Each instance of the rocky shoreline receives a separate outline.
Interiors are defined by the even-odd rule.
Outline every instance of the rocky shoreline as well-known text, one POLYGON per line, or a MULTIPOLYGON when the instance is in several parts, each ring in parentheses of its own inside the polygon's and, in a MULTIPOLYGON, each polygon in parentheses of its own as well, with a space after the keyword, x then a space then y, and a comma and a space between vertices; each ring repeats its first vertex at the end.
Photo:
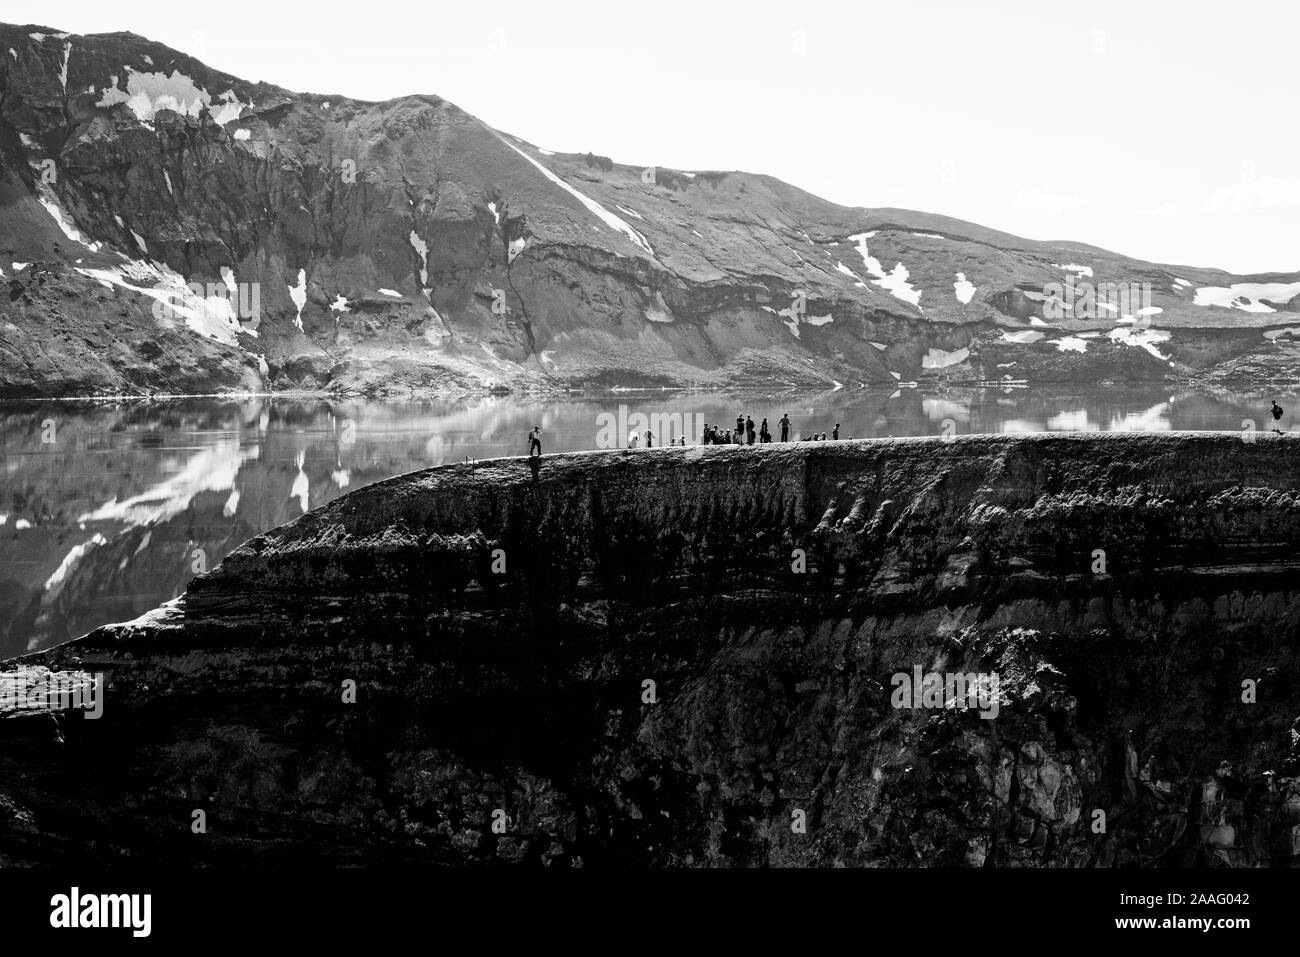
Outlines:
POLYGON ((246 543, 166 607, 51 650, 2 664, 9 684, 58 670, 104 675, 103 716, 92 721, 73 710, 6 712, 0 722, 0 862, 133 861, 185 864, 518 863, 547 865, 1156 866, 1294 866, 1300 853, 1300 669, 1295 654, 1300 572, 1300 437, 1078 433, 580 453, 439 467, 364 487, 246 543), (915 671, 997 676, 997 714, 949 707, 898 707, 890 682, 915 671))

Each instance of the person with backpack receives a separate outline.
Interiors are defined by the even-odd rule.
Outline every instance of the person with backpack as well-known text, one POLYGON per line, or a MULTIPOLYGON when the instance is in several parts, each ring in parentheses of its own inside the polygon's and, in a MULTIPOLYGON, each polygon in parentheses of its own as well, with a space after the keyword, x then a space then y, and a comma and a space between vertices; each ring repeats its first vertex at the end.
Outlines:
POLYGON ((1278 434, 1282 434, 1279 427, 1281 418, 1284 411, 1273 399, 1272 404, 1271 413, 1275 424, 1273 430, 1278 434))
POLYGON ((753 445, 756 437, 755 425, 751 416, 747 416, 745 422, 746 445, 753 445))
POLYGON ((772 441, 767 419, 765 417, 762 421, 759 431, 759 438, 760 444, 770 443, 772 441))
POLYGON ((541 430, 539 425, 535 425, 534 429, 529 434, 529 456, 532 457, 535 455, 540 457, 542 455, 541 442, 541 430))

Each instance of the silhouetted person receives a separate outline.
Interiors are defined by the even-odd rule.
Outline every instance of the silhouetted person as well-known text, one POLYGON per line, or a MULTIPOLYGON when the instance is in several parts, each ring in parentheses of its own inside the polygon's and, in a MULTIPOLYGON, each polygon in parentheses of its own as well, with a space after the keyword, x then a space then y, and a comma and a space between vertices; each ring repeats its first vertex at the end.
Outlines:
POLYGON ((822 432, 820 436, 820 440, 823 441, 827 440, 827 433, 823 432, 822 432))
POLYGON ((542 454, 541 443, 541 431, 540 426, 535 426, 533 430, 529 433, 529 457, 534 455, 539 456, 542 454))
POLYGON ((651 431, 647 430, 645 434, 646 448, 652 447, 653 436, 651 431))
POLYGON ((754 444, 756 436, 755 426, 752 417, 746 417, 745 425, 746 439, 746 444, 750 445, 754 444))
POLYGON ((738 415, 736 422, 736 427, 733 434, 742 435, 744 431, 744 416, 738 415))
POLYGON ((781 442, 787 442, 791 423, 788 417, 788 413, 785 413, 779 423, 781 430, 781 442))
POLYGON ((836 423, 832 433, 832 439, 836 440, 840 439, 839 438, 840 423, 836 423))
POLYGON ((1272 430, 1282 435, 1280 428, 1278 428, 1284 410, 1273 399, 1271 411, 1275 425, 1274 430, 1272 430))
POLYGON ((765 417, 760 424, 759 434, 760 444, 771 442, 771 436, 767 420, 765 417))

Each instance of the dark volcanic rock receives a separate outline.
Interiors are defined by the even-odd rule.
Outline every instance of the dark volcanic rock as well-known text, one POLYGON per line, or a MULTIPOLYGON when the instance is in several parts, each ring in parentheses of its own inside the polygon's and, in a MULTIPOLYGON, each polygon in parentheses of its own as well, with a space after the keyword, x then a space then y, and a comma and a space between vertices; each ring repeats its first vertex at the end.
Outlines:
POLYGON ((415 860, 428 862, 1048 866, 1293 866, 1300 851, 1299 671, 1295 654, 1300 493, 1296 439, 1176 433, 976 437, 578 454, 437 468, 365 487, 243 545, 171 605, 39 655, 7 662, 9 677, 53 666, 108 674, 104 717, 32 712, 0 719, 0 860, 12 863, 130 859, 184 863, 415 860), (923 671, 998 674, 998 712, 892 707, 893 674, 923 671), (193 810, 207 812, 207 834, 190 833, 193 810), (492 831, 495 810, 507 815, 507 833, 492 831), (807 833, 791 830, 795 811, 806 813, 807 833))

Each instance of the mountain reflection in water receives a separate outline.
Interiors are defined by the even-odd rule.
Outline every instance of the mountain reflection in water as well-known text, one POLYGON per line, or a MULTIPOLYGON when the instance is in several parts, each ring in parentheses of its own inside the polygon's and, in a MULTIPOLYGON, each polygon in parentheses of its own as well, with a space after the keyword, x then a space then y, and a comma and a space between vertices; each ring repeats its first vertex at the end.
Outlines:
MULTIPOLYGON (((842 390, 817 396, 771 399, 742 394, 636 391, 568 399, 535 400, 510 397, 394 402, 279 397, 38 404, 0 407, 0 657, 50 647, 110 622, 129 620, 180 593, 193 576, 214 566, 238 544, 357 487, 404 472, 466 459, 526 454, 528 430, 540 424, 545 453, 625 445, 628 430, 684 430, 693 444, 698 422, 733 428, 738 413, 766 419, 775 437, 782 414, 789 413, 795 438, 840 427, 841 438, 1040 431, 1205 429, 1240 431, 1245 419, 1266 431, 1269 395, 1208 394, 1098 387, 1070 392, 1046 387, 928 392, 915 388, 871 392, 842 390)), ((1286 410, 1300 409, 1294 396, 1275 396, 1286 410)))

